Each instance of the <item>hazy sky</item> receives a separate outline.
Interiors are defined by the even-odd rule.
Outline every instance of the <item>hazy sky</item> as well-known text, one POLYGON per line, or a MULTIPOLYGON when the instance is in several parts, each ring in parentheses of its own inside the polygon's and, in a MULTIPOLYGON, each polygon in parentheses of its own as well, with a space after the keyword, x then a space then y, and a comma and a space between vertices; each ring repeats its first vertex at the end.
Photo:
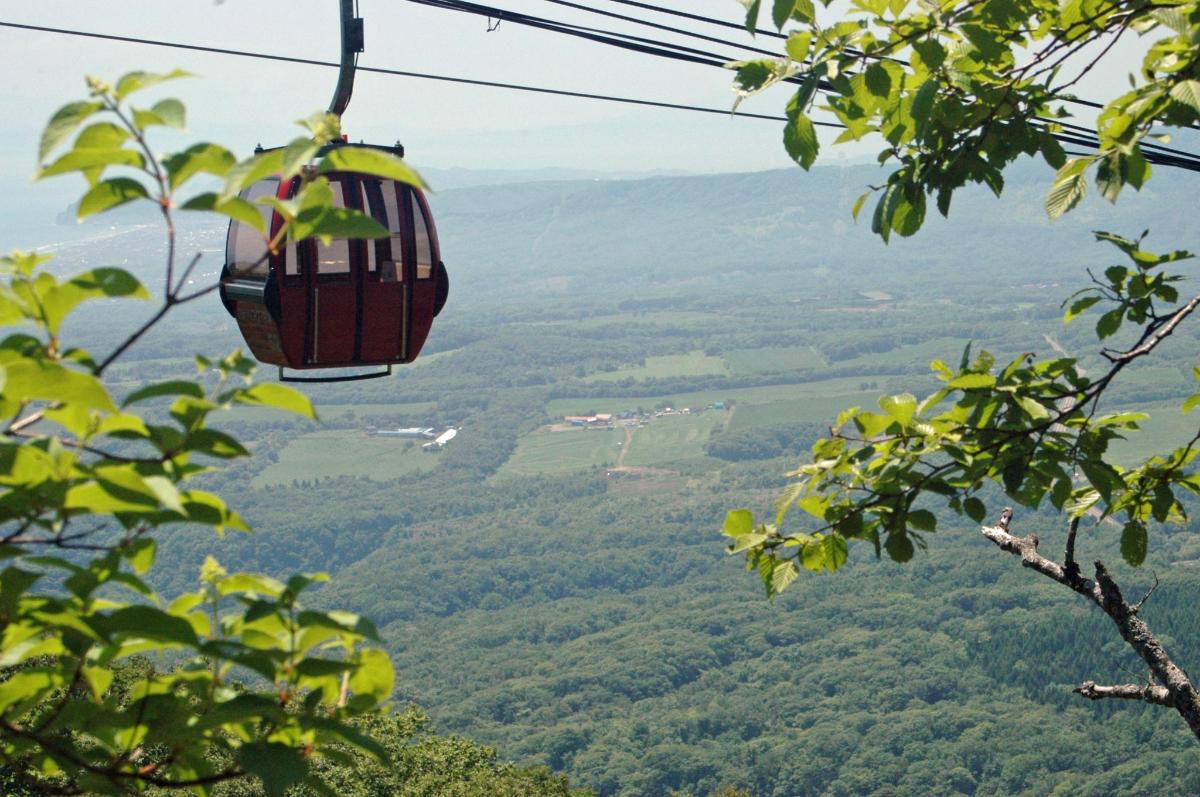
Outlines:
MULTIPOLYGON (((400 139, 417 167, 515 168, 566 167, 621 171, 680 170, 699 172, 755 170, 788 166, 779 123, 646 108, 360 73, 344 125, 353 138, 385 143, 400 139)), ((62 180, 29 188, 39 131, 57 106, 84 95, 82 74, 113 78, 131 69, 166 70, 181 66, 200 77, 172 84, 166 91, 184 100, 190 110, 190 137, 218 141, 245 155, 255 143, 281 144, 297 133, 291 121, 328 105, 336 70, 0 28, 0 136, 0 213, 79 194, 75 183, 62 180)), ((488 33, 485 19, 394 0, 360 0, 360 12, 366 21, 366 49, 360 64, 727 108, 732 104, 731 74, 718 69, 668 61, 507 23, 488 33)), ((337 60, 339 47, 336 0, 41 0, 0 5, 1 20, 332 60, 337 60)), ((557 6, 543 0, 498 0, 495 5, 548 17, 653 36, 665 34, 557 6)), ((747 43, 753 41, 744 33, 661 16, 602 0, 587 0, 588 4, 747 43)), ((744 13, 736 0, 655 0, 659 4, 736 22, 744 13)), ((786 90, 748 101, 746 110, 779 114, 786 100, 786 90)), ((730 56, 745 55, 727 47, 688 41, 692 45, 730 56)), ((852 157, 865 151, 840 148, 835 156, 852 157)), ((779 42, 766 39, 757 43, 770 49, 779 42)), ((178 142, 160 138, 165 148, 178 142)))
MULTIPOLYGON (((653 109, 360 73, 344 125, 354 138, 383 142, 403 139, 413 163, 440 167, 499 168, 576 167, 609 170, 747 170, 787 166, 778 123, 653 109)), ((5 109, 0 125, 5 145, 0 157, 0 172, 6 180, 31 174, 36 138, 49 115, 63 102, 83 95, 83 73, 112 78, 133 68, 160 70, 181 67, 201 76, 169 88, 189 106, 191 134, 240 148, 284 142, 296 133, 292 120, 327 106, 337 74, 334 70, 0 28, 0 101, 5 109)), ((485 19, 393 0, 360 0, 360 12, 366 22, 366 49, 360 64, 728 108, 732 103, 729 72, 663 60, 507 23, 489 34, 485 19)), ((331 0, 40 0, 36 3, 4 4, 2 20, 333 60, 339 56, 337 2, 331 0)), ((654 36, 656 32, 534 0, 503 0, 505 8, 654 36)), ((742 8, 733 0, 663 0, 662 4, 732 20, 738 20, 742 8)), ((675 20, 711 35, 751 42, 745 33, 675 20)), ((782 95, 756 102, 755 110, 778 114, 785 99, 782 95)), ((602 0, 592 4, 619 12, 646 13, 602 0)), ((735 56, 737 51, 701 42, 697 46, 735 56)))

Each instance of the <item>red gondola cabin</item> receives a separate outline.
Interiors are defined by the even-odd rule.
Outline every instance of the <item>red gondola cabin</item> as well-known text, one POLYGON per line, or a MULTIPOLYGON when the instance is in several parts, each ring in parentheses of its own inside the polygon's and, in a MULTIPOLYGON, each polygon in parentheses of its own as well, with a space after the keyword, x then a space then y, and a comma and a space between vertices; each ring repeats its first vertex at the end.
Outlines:
MULTIPOLYGON (((448 277, 442 263, 433 219, 423 193, 412 185, 349 172, 326 173, 334 193, 336 207, 351 207, 370 215, 391 232, 389 237, 375 240, 335 239, 327 246, 315 239, 290 244, 269 255, 262 234, 234 220, 230 225, 219 294, 257 360, 294 369, 347 368, 407 363, 415 360, 448 293, 448 277)), ((287 200, 299 189, 299 177, 282 184, 278 177, 260 180, 240 195, 252 203, 269 194, 287 200)), ((269 206, 261 205, 261 211, 273 236, 283 221, 269 206)))

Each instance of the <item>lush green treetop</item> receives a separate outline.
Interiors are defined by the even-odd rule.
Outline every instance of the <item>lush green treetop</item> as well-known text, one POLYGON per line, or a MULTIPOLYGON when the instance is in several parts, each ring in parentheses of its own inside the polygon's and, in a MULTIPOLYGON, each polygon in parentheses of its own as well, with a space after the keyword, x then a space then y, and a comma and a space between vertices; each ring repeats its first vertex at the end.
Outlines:
MULTIPOLYGON (((1005 167, 1022 155, 1039 155, 1058 172, 1044 204, 1053 218, 1077 205, 1087 191, 1089 173, 1102 196, 1114 201, 1126 184, 1139 189, 1152 174, 1145 154, 1170 141, 1163 128, 1195 128, 1200 120, 1200 4, 1192 0, 1032 0, 858 0, 833 12, 819 9, 811 0, 770 0, 770 14, 776 28, 789 31, 784 56, 738 63, 736 84, 741 94, 750 95, 783 80, 799 84, 787 107, 784 143, 790 155, 807 170, 815 161, 820 147, 811 115, 815 107, 832 114, 845 129, 838 142, 878 137, 883 143, 878 160, 894 168, 885 185, 872 188, 853 206, 856 215, 871 192, 878 192, 871 228, 882 237, 915 234, 925 218, 927 198, 934 198, 941 214, 948 214, 955 189, 978 182, 1000 194, 1005 167), (1108 54, 1119 39, 1141 36, 1146 53, 1128 88, 1094 103, 1076 96, 1078 85, 1108 54), (1073 113, 1099 107, 1094 132, 1067 121, 1073 113)), ((754 30, 764 0, 745 0, 748 28, 754 30)))

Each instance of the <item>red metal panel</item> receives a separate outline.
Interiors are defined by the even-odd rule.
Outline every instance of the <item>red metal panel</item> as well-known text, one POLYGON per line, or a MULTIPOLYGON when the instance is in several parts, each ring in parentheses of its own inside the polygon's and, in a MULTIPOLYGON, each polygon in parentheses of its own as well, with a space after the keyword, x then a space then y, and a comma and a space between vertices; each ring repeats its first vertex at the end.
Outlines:
MULTIPOLYGON (((287 275, 286 270, 285 247, 280 247, 280 251, 271 256, 271 268, 275 282, 279 287, 280 306, 279 330, 282 347, 288 366, 294 368, 304 367, 306 346, 306 328, 308 312, 308 295, 303 277, 299 275, 287 275)), ((288 199, 299 189, 299 179, 282 182, 277 198, 288 199)), ((282 226, 282 218, 276 212, 271 227, 272 239, 282 226)))

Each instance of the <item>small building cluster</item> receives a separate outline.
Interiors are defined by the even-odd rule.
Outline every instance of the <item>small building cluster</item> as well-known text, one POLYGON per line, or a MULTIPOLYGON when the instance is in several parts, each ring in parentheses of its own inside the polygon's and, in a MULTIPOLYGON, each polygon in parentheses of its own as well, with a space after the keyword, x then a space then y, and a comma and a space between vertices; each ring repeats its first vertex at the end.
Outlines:
POLYGON ((599 414, 576 416, 565 416, 564 421, 571 426, 582 427, 609 427, 613 426, 614 418, 612 414, 603 413, 599 414))

